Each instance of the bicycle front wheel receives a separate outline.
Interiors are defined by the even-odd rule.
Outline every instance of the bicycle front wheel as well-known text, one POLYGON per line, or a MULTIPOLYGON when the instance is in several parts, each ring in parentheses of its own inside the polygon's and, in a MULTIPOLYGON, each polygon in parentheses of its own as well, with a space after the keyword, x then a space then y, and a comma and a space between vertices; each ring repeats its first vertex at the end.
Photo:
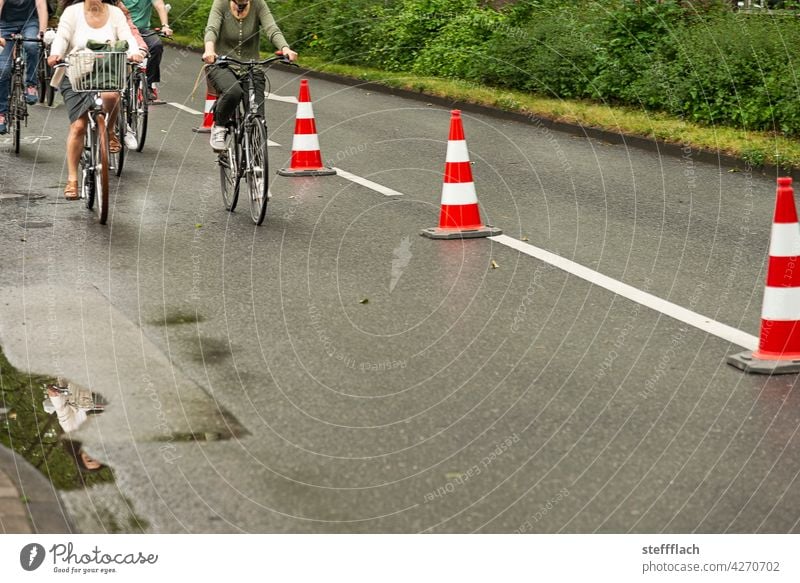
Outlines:
POLYGON ((95 167, 94 172, 94 185, 97 204, 98 217, 100 224, 106 224, 108 215, 109 197, 109 152, 108 131, 104 114, 98 114, 96 118, 96 155, 94 158, 95 167))
POLYGON ((256 225, 261 225, 265 217, 269 197, 268 192, 269 183, 268 178, 268 148, 266 124, 262 118, 255 118, 247 128, 246 152, 245 157, 247 162, 245 174, 250 197, 250 205, 251 217, 256 225))
POLYGON ((114 132, 121 147, 119 152, 111 155, 115 175, 118 177, 121 176, 126 154, 125 136, 126 134, 126 117, 123 110, 123 99, 121 98, 119 102, 119 106, 120 110, 116 118, 115 128, 110 128, 110 131, 114 132))
POLYGON ((15 154, 19 154, 20 150, 22 121, 26 113, 26 105, 24 101, 22 86, 19 78, 15 78, 12 82, 12 88, 9 100, 10 128, 12 135, 12 140, 15 154))
POLYGON ((218 155, 218 162, 220 174, 221 190, 224 205, 227 211, 233 212, 237 204, 240 188, 240 174, 241 152, 234 129, 234 133, 230 139, 230 147, 218 155))
POLYGON ((129 112, 129 116, 128 122, 137 142, 136 151, 142 152, 147 134, 148 114, 147 91, 146 78, 144 74, 140 74, 136 76, 136 80, 131 88, 131 97, 132 101, 129 112))
POLYGON ((46 54, 43 50, 39 61, 37 73, 38 89, 38 101, 40 104, 45 102, 50 79, 48 68, 49 68, 46 62, 46 54))

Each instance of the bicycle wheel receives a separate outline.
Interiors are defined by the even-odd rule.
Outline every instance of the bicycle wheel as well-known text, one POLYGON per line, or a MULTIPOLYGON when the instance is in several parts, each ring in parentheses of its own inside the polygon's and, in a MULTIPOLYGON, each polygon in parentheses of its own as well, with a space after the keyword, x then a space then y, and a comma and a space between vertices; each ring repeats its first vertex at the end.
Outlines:
POLYGON ((9 99, 9 122, 15 154, 19 154, 20 150, 22 121, 26 113, 26 106, 20 78, 16 76, 12 81, 12 87, 9 99))
POLYGON ((120 110, 116 118, 115 128, 111 128, 111 131, 115 132, 121 147, 120 151, 114 154, 110 154, 111 158, 111 162, 114 169, 115 176, 121 176, 127 149, 125 143, 126 125, 126 117, 122 109, 124 105, 121 97, 119 103, 120 110))
POLYGON ((131 89, 131 97, 132 101, 130 109, 129 124, 137 141, 136 152, 142 152, 145 142, 147 132, 148 118, 148 108, 146 86, 146 78, 144 74, 138 74, 134 83, 131 89))
POLYGON ((240 188, 240 179, 241 177, 240 166, 242 159, 242 151, 239 145, 237 133, 234 131, 230 139, 230 145, 228 149, 218 154, 218 162, 220 173, 221 189, 223 201, 226 209, 232 213, 237 205, 240 188))
POLYGON ((46 91, 47 95, 46 100, 46 104, 48 107, 52 107, 54 100, 56 89, 53 87, 48 83, 46 91))
POLYGON ((245 152, 246 168, 245 172, 250 198, 250 207, 251 217, 256 225, 261 225, 265 217, 268 200, 268 167, 267 134, 266 125, 263 119, 258 117, 253 119, 253 123, 247 126, 247 138, 245 144, 245 152))
POLYGON ((47 95, 47 90, 49 86, 49 82, 50 78, 48 68, 46 61, 46 51, 42 51, 39 61, 37 69, 38 93, 38 101, 40 104, 45 102, 47 95))
POLYGON ((79 162, 79 176, 80 198, 84 199, 87 209, 91 210, 94 208, 95 194, 95 181, 94 179, 95 165, 93 161, 96 156, 96 146, 91 139, 91 133, 88 128, 84 138, 84 147, 79 162))
POLYGON ((98 217, 100 224, 106 224, 108 214, 109 198, 109 148, 107 128, 104 114, 98 114, 96 117, 96 150, 94 180, 98 217))

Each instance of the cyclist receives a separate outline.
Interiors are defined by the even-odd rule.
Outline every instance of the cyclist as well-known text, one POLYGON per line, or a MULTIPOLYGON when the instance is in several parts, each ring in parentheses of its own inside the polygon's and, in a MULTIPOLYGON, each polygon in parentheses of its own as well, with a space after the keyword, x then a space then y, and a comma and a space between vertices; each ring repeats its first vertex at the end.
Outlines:
MULTIPOLYGON (((215 151, 223 151, 226 147, 226 125, 242 97, 244 93, 233 66, 225 67, 214 66, 218 53, 242 60, 252 60, 259 59, 259 49, 260 33, 264 32, 275 47, 293 62, 297 59, 297 53, 291 50, 282 33, 276 24, 265 0, 214 0, 211 9, 205 31, 203 60, 207 65, 207 77, 218 93, 215 107, 214 124, 211 131, 210 144, 215 151)), ((265 79, 263 71, 255 71, 255 79, 258 111, 262 116, 264 112, 265 79)))
MULTIPOLYGON (((128 44, 128 59, 134 62, 142 62, 142 57, 135 39, 121 10, 112 4, 113 0, 62 0, 64 8, 47 63, 53 66, 74 49, 84 48, 90 39, 116 40, 125 40, 128 44)), ((92 94, 88 92, 75 92, 71 86, 68 76, 64 76, 59 88, 65 103, 70 121, 70 127, 67 142, 67 161, 68 177, 64 195, 69 200, 78 200, 78 166, 88 124, 87 112, 92 105, 92 94)), ((114 127, 118 111, 119 95, 114 92, 102 93, 104 110, 109 113, 107 127, 114 127)), ((118 152, 121 146, 112 131, 109 137, 109 149, 113 152, 118 152)))
MULTIPOLYGON (((47 5, 45 0, 0 0, 0 36, 4 38, 3 45, 4 49, 0 53, 0 134, 7 134, 7 127, 6 118, 8 110, 8 101, 10 93, 10 80, 12 68, 11 56, 13 51, 13 43, 4 42, 13 34, 21 34, 26 38, 40 37, 46 29, 48 20, 47 5)), ((38 43, 30 42, 24 42, 23 47, 27 63, 26 70, 26 81, 25 99, 28 104, 34 104, 38 102, 37 78, 37 64, 39 59, 40 47, 38 43)))
POLYGON ((147 65, 148 99, 154 103, 164 103, 159 100, 157 84, 161 82, 160 73, 160 65, 163 53, 163 45, 159 36, 151 28, 152 11, 154 7, 161 23, 161 32, 169 37, 173 32, 168 23, 168 13, 163 0, 121 0, 129 10, 133 22, 144 38, 150 54, 147 65))

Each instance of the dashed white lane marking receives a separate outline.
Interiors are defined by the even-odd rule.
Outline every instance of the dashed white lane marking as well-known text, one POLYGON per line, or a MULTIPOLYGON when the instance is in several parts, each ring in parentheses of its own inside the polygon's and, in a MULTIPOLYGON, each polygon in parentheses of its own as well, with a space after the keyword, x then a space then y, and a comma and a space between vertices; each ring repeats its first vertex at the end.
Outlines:
POLYGON ((268 147, 280 147, 280 144, 271 140, 268 139, 268 147))
POLYGON ((727 341, 750 350, 755 350, 760 342, 757 337, 711 319, 658 297, 616 280, 569 260, 542 249, 505 235, 498 235, 489 239, 550 264, 573 275, 628 299, 633 301, 727 341))
POLYGON ((386 196, 403 196, 403 193, 394 190, 358 176, 335 167, 332 169, 335 170, 338 175, 345 179, 375 191, 386 196))
POLYGON ((270 93, 268 93, 266 97, 270 100, 278 101, 288 103, 297 104, 297 98, 295 97, 282 96, 270 93))
POLYGON ((179 103, 172 102, 168 102, 168 104, 181 110, 191 114, 198 115, 203 115, 203 112, 195 110, 184 105, 179 103))

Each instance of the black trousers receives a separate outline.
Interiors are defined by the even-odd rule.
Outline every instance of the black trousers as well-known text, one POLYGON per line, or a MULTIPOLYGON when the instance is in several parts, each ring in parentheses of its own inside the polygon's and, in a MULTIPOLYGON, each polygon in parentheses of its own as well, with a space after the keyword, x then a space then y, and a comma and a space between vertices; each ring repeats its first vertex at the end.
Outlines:
MULTIPOLYGON (((247 97, 246 79, 240 79, 230 67, 212 66, 206 68, 208 79, 217 92, 217 97, 215 108, 214 121, 216 125, 224 125, 231 119, 236 108, 241 99, 247 97)), ((265 87, 265 77, 263 71, 257 69, 254 73, 257 112, 264 117, 265 87)))
POLYGON ((154 32, 148 29, 142 29, 141 32, 144 40, 148 47, 149 54, 146 73, 148 85, 155 83, 160 83, 161 79, 160 74, 160 68, 163 52, 163 44, 158 34, 153 34, 147 35, 146 32, 154 32))

